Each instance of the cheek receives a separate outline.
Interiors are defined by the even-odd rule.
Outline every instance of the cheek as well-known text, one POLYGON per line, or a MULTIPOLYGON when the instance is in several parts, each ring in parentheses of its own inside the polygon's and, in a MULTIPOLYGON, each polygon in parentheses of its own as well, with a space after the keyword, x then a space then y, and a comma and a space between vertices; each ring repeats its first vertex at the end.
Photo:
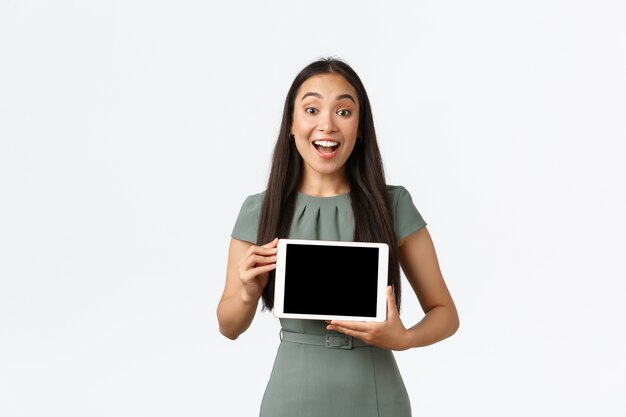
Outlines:
MULTIPOLYGON (((297 136, 295 142, 295 147, 302 158, 305 155, 309 152, 310 152, 308 139, 304 138, 302 134, 300 134, 299 137, 297 136)), ((296 136, 298 133, 296 130, 296 136)))
POLYGON ((350 132, 355 134, 355 137, 358 131, 359 123, 359 116, 358 112, 355 112, 350 119, 345 121, 345 127, 346 131, 350 131, 350 132))
POLYGON ((349 144, 347 143, 344 149, 344 151, 347 155, 348 158, 350 154, 351 155, 354 150, 356 143, 356 141, 351 141, 349 144))
POLYGON ((345 125, 344 128, 344 133, 345 131, 347 138, 348 136, 351 140, 355 139, 358 134, 358 121, 356 122, 351 122, 345 125))
POLYGON ((309 127, 310 123, 307 123, 306 119, 301 117, 295 116, 294 117, 292 123, 292 129, 300 131, 305 131, 309 129, 309 127))

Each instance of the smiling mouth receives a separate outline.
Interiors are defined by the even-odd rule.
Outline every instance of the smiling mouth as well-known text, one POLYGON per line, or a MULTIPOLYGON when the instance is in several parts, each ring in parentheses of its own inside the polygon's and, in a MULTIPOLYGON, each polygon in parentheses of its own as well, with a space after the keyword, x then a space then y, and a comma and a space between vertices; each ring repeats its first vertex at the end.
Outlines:
POLYGON ((340 145, 338 142, 330 140, 318 140, 313 142, 315 147, 319 153, 330 156, 330 155, 334 154, 340 145))

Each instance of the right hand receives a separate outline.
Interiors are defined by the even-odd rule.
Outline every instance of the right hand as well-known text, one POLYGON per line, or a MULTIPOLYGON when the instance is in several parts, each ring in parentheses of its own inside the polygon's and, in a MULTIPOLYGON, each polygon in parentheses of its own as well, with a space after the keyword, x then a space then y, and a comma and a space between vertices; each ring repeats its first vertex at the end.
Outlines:
POLYGON ((241 294, 243 302, 258 302, 268 281, 269 277, 268 272, 276 268, 276 257, 278 238, 262 246, 253 245, 249 248, 244 257, 239 264, 239 276, 243 286, 241 294))

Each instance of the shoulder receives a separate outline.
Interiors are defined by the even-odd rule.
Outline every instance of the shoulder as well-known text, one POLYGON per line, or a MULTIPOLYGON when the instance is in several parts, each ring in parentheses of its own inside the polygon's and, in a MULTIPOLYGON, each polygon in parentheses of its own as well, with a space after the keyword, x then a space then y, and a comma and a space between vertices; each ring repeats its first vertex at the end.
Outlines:
POLYGON ((400 185, 393 185, 387 184, 386 187, 387 187, 387 191, 389 196, 395 196, 402 193, 408 193, 408 192, 404 186, 400 185))
POLYGON ((387 190, 389 198, 389 204, 394 220, 397 238, 400 240, 420 229, 426 226, 427 224, 418 210, 415 206, 412 196, 404 186, 398 185, 387 185, 387 190))
POLYGON ((243 209, 252 210, 260 210, 262 204, 265 193, 265 191, 247 196, 244 201, 242 205, 242 211, 243 209))
POLYGON ((250 195, 245 199, 240 209, 235 225, 231 234, 232 237, 241 240, 255 243, 260 213, 265 193, 264 191, 259 193, 250 195))
POLYGON ((408 200, 412 201, 412 197, 408 191, 404 186, 400 185, 387 185, 387 191, 391 208, 393 209, 397 207, 398 203, 404 200, 408 200))

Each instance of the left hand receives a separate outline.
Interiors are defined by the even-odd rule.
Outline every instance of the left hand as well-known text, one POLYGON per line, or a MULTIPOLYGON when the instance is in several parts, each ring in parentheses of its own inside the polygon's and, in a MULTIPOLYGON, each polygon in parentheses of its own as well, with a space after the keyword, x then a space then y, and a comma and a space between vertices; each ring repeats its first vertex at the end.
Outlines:
POLYGON ((338 321, 338 320, 327 321, 327 330, 333 330, 351 336, 378 347, 393 350, 405 350, 409 348, 408 337, 408 332, 400 318, 391 286, 387 286, 387 319, 383 322, 338 321))

